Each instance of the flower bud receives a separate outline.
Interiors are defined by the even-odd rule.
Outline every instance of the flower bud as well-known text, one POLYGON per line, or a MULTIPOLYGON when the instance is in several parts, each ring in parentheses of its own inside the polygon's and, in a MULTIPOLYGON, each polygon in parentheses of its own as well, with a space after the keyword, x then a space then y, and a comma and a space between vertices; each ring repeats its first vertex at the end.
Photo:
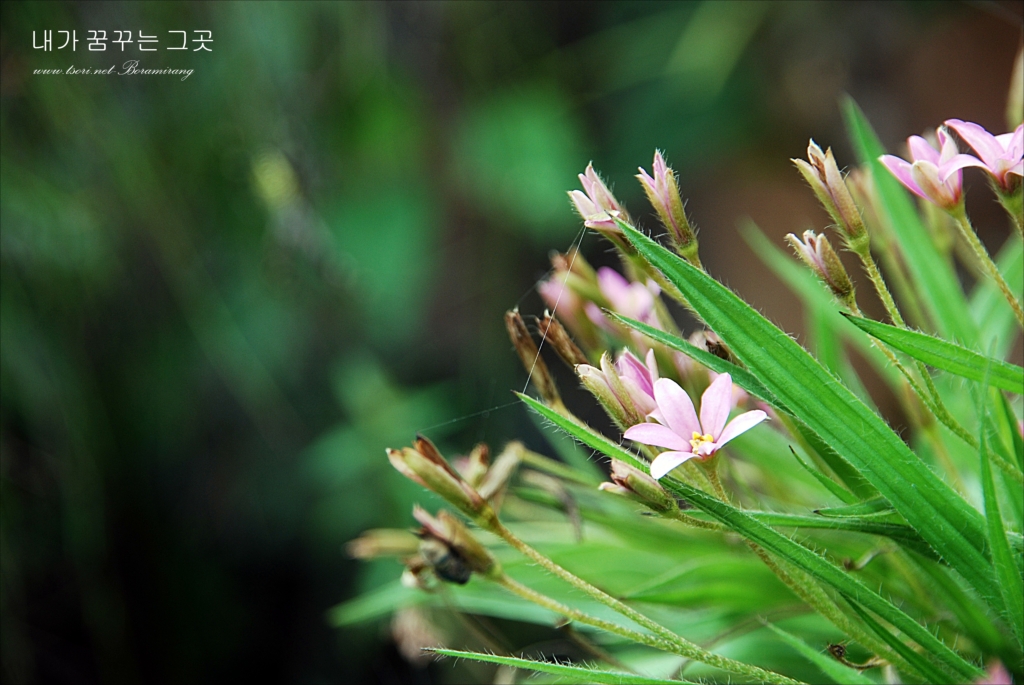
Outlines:
POLYGON ((400 450, 386 449, 387 455, 393 466, 402 474, 441 496, 472 518, 482 517, 487 518, 493 517, 493 513, 483 499, 445 460, 430 441, 418 435, 413 447, 405 447, 400 450))
POLYGON ((804 233, 802 241, 793 234, 788 234, 786 238, 797 254, 816 274, 830 289, 837 298, 851 309, 855 308, 854 291, 852 283, 839 258, 824 235, 819 236, 809 230, 804 233))
POLYGON ((697 250, 697 238, 687 218, 679 192, 675 173, 666 163, 660 151, 655 151, 653 166, 654 176, 649 175, 641 166, 637 177, 640 181, 651 204, 656 211, 663 225, 669 233, 670 238, 678 253, 696 266, 700 266, 697 250))
POLYGON ((610 477, 613 483, 602 483, 600 489, 621 494, 625 491, 650 508, 659 512, 666 512, 678 509, 677 501, 665 491, 656 480, 647 474, 619 460, 612 460, 610 477))
POLYGON ((500 568, 495 559, 472 535, 462 522, 449 513, 443 510, 435 517, 417 505, 413 511, 413 516, 424 527, 418 532, 421 538, 420 553, 427 560, 441 579, 460 584, 465 584, 473 572, 486 575, 500 568))
POLYGON ((867 242, 867 235, 863 220, 838 168, 830 148, 825 152, 811 139, 808 148, 808 162, 797 158, 792 160, 833 220, 842 230, 851 248, 859 252, 867 242))
POLYGON ((578 175, 585 192, 574 190, 568 193, 577 211, 584 220, 585 226, 607 234, 622 234, 615 221, 616 217, 630 223, 629 215, 612 194, 593 168, 591 162, 583 174, 578 175))
POLYGON ((624 408, 612 388, 604 372, 588 364, 580 364, 575 369, 583 386, 592 394, 604 408, 613 421, 620 429, 624 429, 632 424, 629 419, 624 408))
POLYGON ((534 386, 547 404, 557 407, 563 407, 555 382, 521 316, 517 309, 506 312, 505 317, 506 327, 510 338, 534 386))

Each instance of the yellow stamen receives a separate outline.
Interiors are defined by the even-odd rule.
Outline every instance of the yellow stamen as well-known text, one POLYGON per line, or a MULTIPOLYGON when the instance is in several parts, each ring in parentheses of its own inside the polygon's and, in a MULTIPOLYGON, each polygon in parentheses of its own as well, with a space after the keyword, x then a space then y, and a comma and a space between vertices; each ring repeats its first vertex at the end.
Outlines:
POLYGON ((693 449, 693 453, 696 454, 701 445, 705 443, 713 443, 714 441, 713 437, 709 434, 702 435, 695 431, 692 434, 692 438, 690 442, 693 449))

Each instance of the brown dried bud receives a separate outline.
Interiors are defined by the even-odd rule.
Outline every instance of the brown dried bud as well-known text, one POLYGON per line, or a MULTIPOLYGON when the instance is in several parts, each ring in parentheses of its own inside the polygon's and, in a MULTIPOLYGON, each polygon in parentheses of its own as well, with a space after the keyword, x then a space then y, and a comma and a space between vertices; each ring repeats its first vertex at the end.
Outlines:
POLYGON ((418 548, 418 539, 406 530, 390 529, 373 529, 365 531, 360 537, 346 543, 346 550, 351 557, 358 559, 372 559, 382 557, 404 557, 414 555, 418 548))
POLYGON ((532 383, 546 403, 559 407, 563 405, 553 378, 523 320, 517 309, 506 312, 505 317, 506 327, 510 338, 527 372, 532 383))
POLYGON ((588 359, 572 339, 560 321, 553 316, 549 311, 545 311, 544 315, 539 324, 538 329, 543 339, 547 340, 566 364, 572 369, 579 364, 588 363, 588 359))
POLYGON ((427 560, 441 579, 460 584, 467 582, 472 572, 486 575, 500 568, 492 555, 479 543, 459 520, 444 510, 440 511, 436 517, 432 516, 425 510, 417 506, 413 509, 413 514, 423 527, 419 534, 421 538, 420 553, 427 560))

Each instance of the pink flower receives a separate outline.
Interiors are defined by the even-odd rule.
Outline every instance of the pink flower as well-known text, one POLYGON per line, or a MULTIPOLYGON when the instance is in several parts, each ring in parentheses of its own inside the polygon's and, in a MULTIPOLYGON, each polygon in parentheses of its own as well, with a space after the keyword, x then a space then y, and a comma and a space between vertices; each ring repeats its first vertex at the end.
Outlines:
POLYGON ((767 415, 764 411, 756 410, 743 413, 727 423, 733 399, 731 376, 726 373, 717 377, 702 395, 699 421, 692 402, 686 392, 670 379, 658 379, 653 386, 657 409, 648 415, 659 423, 646 423, 633 426, 624 433, 625 438, 671 450, 659 454, 650 466, 650 474, 658 480, 683 463, 693 458, 707 460, 728 442, 766 419, 767 415))
POLYGON ((911 136, 907 141, 913 164, 892 155, 883 155, 879 159, 889 170, 908 190, 948 211, 958 207, 962 198, 962 168, 969 166, 985 166, 973 156, 959 153, 956 144, 945 129, 941 127, 936 131, 941 150, 936 150, 930 143, 920 136, 911 136))
POLYGON ((628 215, 595 171, 591 162, 583 174, 578 175, 585 192, 574 190, 568 193, 577 211, 583 219, 586 227, 601 230, 621 232, 613 218, 619 218, 628 222, 628 215))
POLYGON ((982 163, 974 165, 984 168, 1000 185, 1005 190, 1010 190, 1011 180, 1007 178, 1008 173, 1024 178, 1024 124, 1018 125, 1014 132, 994 136, 978 124, 957 119, 952 119, 945 122, 946 126, 952 128, 967 144, 971 146, 981 159, 982 163))
MULTIPOLYGON (((653 325, 657 326, 653 311, 655 299, 660 293, 660 289, 654 281, 649 281, 646 285, 629 281, 613 269, 606 267, 601 267, 596 274, 600 292, 607 300, 612 310, 624 316, 653 325)), ((594 323, 607 329, 611 326, 598 307, 592 303, 587 303, 586 310, 588 315, 594 323)))

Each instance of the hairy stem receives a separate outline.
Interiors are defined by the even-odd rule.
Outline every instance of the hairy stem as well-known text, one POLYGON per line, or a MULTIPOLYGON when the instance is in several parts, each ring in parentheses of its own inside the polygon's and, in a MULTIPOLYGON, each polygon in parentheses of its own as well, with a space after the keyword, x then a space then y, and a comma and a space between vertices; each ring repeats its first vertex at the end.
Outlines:
MULTIPOLYGON (((652 636, 635 637, 644 635, 630 631, 629 638, 729 672, 749 676, 766 683, 787 685, 799 682, 782 675, 711 653, 680 636, 565 569, 521 540, 499 522, 493 520, 487 528, 521 553, 577 589, 652 632, 652 636)), ((536 593, 508 579, 515 585, 517 594, 522 590, 536 595, 536 599, 543 599, 552 610, 584 623, 591 620, 590 624, 623 635, 627 629, 602 620, 600 625, 592 621, 600 621, 536 593)), ((514 589, 503 581, 499 580, 504 586, 514 589)))
POLYGON ((1020 326, 1024 329, 1024 308, 1011 290, 986 249, 977 236, 961 203, 961 205, 951 212, 962 235, 971 247, 979 260, 984 269, 993 280, 1012 309, 1020 326))

